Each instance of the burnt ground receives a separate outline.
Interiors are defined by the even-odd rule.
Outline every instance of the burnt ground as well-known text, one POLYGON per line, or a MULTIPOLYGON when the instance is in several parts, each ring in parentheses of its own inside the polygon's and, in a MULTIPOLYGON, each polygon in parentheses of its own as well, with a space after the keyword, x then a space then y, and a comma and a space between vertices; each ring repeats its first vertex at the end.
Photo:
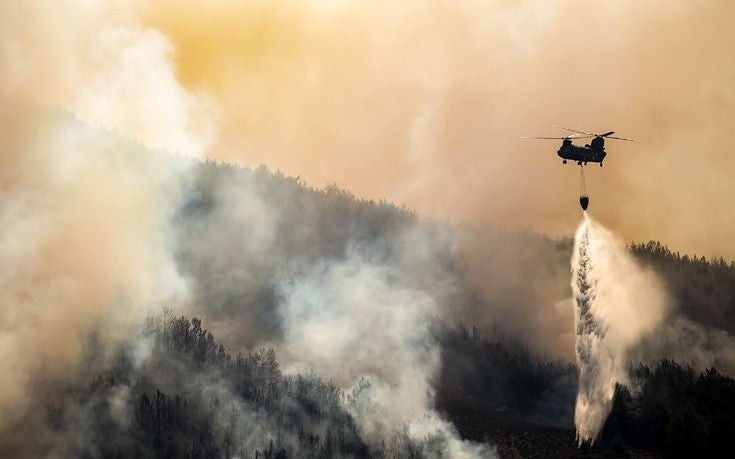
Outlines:
POLYGON ((618 457, 641 458, 654 458, 663 456, 650 452, 620 448, 616 450, 598 444, 592 447, 585 445, 578 448, 573 428, 558 427, 550 425, 541 419, 534 419, 503 408, 489 409, 469 399, 460 397, 450 398, 443 396, 437 400, 439 408, 454 424, 463 439, 480 442, 487 442, 495 446, 501 458, 613 458, 618 457))

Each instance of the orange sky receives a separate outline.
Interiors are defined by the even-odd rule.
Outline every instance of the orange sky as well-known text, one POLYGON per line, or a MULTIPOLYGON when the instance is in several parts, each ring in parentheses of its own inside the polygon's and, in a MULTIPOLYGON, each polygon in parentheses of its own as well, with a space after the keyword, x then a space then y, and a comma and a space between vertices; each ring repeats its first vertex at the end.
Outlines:
POLYGON ((358 196, 404 203, 421 214, 499 227, 527 227, 557 236, 571 236, 580 219, 578 168, 556 158, 557 142, 519 140, 520 135, 561 135, 554 125, 601 132, 612 130, 637 142, 609 142, 606 166, 586 169, 593 217, 625 240, 659 240, 680 251, 735 259, 735 205, 733 138, 735 131, 735 1, 507 0, 150 0, 37 0, 33 2, 0 1, 0 270, 5 319, 0 327, 0 366, 10 377, 0 379, 0 429, 13 424, 36 399, 29 390, 39 372, 65 377, 88 331, 105 322, 104 335, 126 337, 126 325, 147 314, 142 305, 173 304, 187 292, 167 243, 173 232, 168 221, 179 203, 182 171, 142 159, 140 145, 255 166, 263 163, 319 187, 334 181, 358 196), (69 112, 95 129, 85 129, 58 113, 69 112), (104 129, 136 141, 127 143, 104 129))
POLYGON ((590 131, 613 131, 636 139, 636 143, 608 142, 609 158, 603 169, 589 167, 587 176, 593 214, 628 240, 660 239, 678 250, 735 257, 735 246, 729 243, 735 231, 735 211, 728 203, 735 190, 730 172, 735 169, 729 135, 735 134, 734 4, 730 2, 604 2, 488 1, 239 1, 160 1, 140 11, 146 25, 162 31, 173 42, 178 75, 186 88, 211 94, 220 109, 220 135, 209 156, 250 165, 263 163, 319 186, 333 181, 360 196, 403 202, 423 214, 503 226, 528 226, 557 235, 570 235, 578 220, 578 171, 556 158, 557 142, 518 140, 521 135, 560 135, 557 124, 590 131))
POLYGON ((735 3, 728 1, 625 1, 465 0, 340 1, 334 0, 117 0, 109 3, 68 0, 62 8, 49 1, 43 9, 8 3, 0 6, 3 17, 0 92, 25 95, 49 105, 64 107, 89 122, 104 124, 153 146, 196 152, 211 158, 256 166, 262 163, 320 187, 332 181, 363 198, 383 198, 406 205, 422 214, 502 227, 526 226, 558 236, 570 236, 579 219, 577 169, 556 157, 558 142, 519 140, 522 135, 561 135, 555 124, 590 131, 614 131, 637 142, 607 142, 609 155, 604 168, 588 167, 587 179, 593 216, 628 240, 659 239, 678 251, 735 258, 735 210, 728 204, 735 191, 730 172, 735 169, 730 138, 735 120, 735 3))

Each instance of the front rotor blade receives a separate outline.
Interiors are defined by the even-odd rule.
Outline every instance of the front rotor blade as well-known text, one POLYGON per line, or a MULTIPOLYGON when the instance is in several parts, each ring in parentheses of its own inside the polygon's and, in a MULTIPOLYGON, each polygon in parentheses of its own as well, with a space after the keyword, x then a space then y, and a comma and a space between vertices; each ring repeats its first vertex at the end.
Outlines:
POLYGON ((594 135, 570 135, 572 136, 560 137, 533 137, 523 136, 519 138, 526 139, 560 139, 565 140, 563 139, 568 139, 572 140, 585 138, 594 137, 594 135))
POLYGON ((612 139, 614 139, 628 141, 635 141, 632 139, 625 138, 619 137, 609 136, 605 138, 612 139))

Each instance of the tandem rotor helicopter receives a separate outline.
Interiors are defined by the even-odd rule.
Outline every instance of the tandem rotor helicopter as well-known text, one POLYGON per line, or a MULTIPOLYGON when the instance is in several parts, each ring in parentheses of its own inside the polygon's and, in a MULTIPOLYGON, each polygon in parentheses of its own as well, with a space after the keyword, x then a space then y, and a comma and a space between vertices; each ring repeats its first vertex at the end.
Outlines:
POLYGON ((557 153, 563 160, 562 163, 566 164, 568 160, 576 161, 579 166, 585 165, 589 162, 598 162, 602 168, 604 158, 607 154, 604 147, 604 142, 605 138, 627 141, 633 141, 633 139, 611 136, 616 132, 612 131, 602 134, 597 134, 561 127, 561 129, 576 133, 565 137, 521 137, 524 139, 551 139, 564 140, 557 153), (583 138, 592 138, 589 144, 582 146, 573 144, 572 140, 583 138))
POLYGON ((602 167, 605 158, 607 154, 604 147, 604 142, 605 138, 627 141, 634 141, 631 139, 611 136, 616 132, 612 131, 602 134, 597 134, 561 127, 563 129, 575 133, 565 137, 521 137, 525 139, 560 139, 564 141, 556 154, 562 158, 565 165, 569 160, 576 161, 580 168, 580 193, 579 200, 582 210, 586 212, 589 205, 589 198, 587 191, 584 175, 584 167, 589 162, 597 162, 602 167), (582 146, 573 144, 573 139, 592 138, 589 144, 582 146))

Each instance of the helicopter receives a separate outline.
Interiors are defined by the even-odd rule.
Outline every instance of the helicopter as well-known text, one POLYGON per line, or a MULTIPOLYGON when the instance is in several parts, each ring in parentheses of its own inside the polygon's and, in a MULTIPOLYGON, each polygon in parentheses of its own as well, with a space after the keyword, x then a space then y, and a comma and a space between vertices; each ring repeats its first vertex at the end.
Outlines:
POLYGON ((607 154, 604 148, 604 139, 606 138, 627 141, 633 141, 633 139, 611 136, 616 132, 612 131, 602 134, 597 134, 561 127, 561 129, 576 133, 565 137, 521 137, 525 139, 561 139, 563 142, 557 153, 563 160, 564 165, 570 160, 576 161, 579 166, 585 165, 589 162, 598 162, 601 168, 607 154), (572 144, 573 139, 592 138, 589 144, 582 146, 572 144))

